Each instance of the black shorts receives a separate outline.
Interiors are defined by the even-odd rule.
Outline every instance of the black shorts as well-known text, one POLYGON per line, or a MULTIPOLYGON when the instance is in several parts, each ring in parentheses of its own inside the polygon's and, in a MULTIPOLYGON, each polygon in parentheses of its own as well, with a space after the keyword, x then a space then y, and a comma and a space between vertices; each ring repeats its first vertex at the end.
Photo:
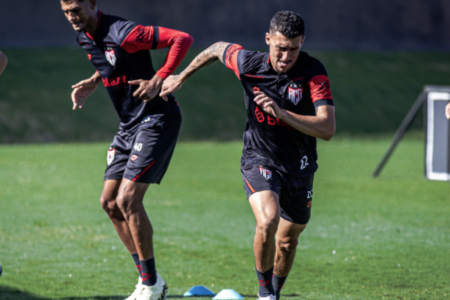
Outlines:
POLYGON ((308 224, 311 214, 311 209, 313 189, 313 184, 314 174, 307 176, 301 176, 287 175, 272 167, 267 167, 260 165, 250 165, 244 164, 241 168, 242 176, 244 183, 244 188, 248 198, 254 193, 266 190, 270 190, 278 194, 281 210, 281 217, 290 222, 298 224, 308 224))
POLYGON ((107 167, 105 173, 104 180, 119 179, 123 178, 137 182, 144 183, 160 183, 169 165, 172 155, 174 151, 181 125, 181 114, 178 107, 174 114, 173 110, 170 115, 162 114, 149 115, 145 117, 140 125, 130 131, 120 131, 116 134, 107 154, 107 167))

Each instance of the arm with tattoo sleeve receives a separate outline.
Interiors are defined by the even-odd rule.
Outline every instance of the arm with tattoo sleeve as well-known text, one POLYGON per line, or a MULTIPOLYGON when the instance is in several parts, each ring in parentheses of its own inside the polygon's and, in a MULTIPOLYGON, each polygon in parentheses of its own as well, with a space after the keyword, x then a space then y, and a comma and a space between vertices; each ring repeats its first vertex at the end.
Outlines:
POLYGON ((218 60, 222 61, 224 52, 231 43, 221 42, 217 42, 199 54, 189 65, 189 66, 178 75, 168 77, 164 82, 161 92, 160 96, 162 97, 174 92, 180 89, 185 81, 191 77, 195 73, 202 68, 209 65, 218 60))

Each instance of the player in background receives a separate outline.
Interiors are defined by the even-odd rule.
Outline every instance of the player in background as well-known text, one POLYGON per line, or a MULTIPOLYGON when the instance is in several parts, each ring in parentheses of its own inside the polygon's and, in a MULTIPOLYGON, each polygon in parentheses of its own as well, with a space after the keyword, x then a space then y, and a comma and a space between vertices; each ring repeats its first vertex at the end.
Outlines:
POLYGON ((285 11, 276 13, 270 24, 270 31, 264 36, 270 51, 263 53, 246 50, 240 45, 223 42, 216 43, 198 55, 180 75, 168 77, 163 85, 161 96, 177 91, 187 79, 200 69, 218 60, 235 73, 243 85, 247 112, 247 122, 244 134, 244 147, 241 162, 241 170, 245 190, 257 223, 253 246, 259 287, 259 299, 279 299, 281 290, 293 264, 300 233, 304 230, 310 218, 311 209, 313 178, 317 167, 316 137, 329 141, 335 133, 334 105, 329 81, 325 68, 318 60, 301 51, 304 41, 304 22, 301 16, 293 12, 285 11))
POLYGON ((160 183, 168 167, 176 142, 181 124, 181 114, 175 98, 169 94, 163 99, 158 95, 164 79, 173 73, 184 57, 193 41, 191 36, 182 32, 158 26, 143 26, 119 17, 105 14, 98 10, 96 0, 61 0, 61 7, 65 15, 77 33, 77 42, 86 52, 89 59, 97 71, 89 78, 74 85, 72 95, 73 109, 82 108, 85 101, 97 88, 99 84, 103 83, 120 118, 119 132, 115 136, 107 155, 107 165, 104 178, 104 185, 100 200, 101 205, 112 222, 119 236, 131 255, 140 274, 138 285, 128 300, 165 300, 168 286, 156 271, 153 244, 153 229, 143 205, 143 198, 151 183, 160 183), (153 68, 149 49, 169 48, 167 55, 162 67, 156 72, 153 68))
POLYGON ((0 75, 1 75, 6 67, 7 63, 7 59, 6 55, 2 52, 0 50, 0 75))

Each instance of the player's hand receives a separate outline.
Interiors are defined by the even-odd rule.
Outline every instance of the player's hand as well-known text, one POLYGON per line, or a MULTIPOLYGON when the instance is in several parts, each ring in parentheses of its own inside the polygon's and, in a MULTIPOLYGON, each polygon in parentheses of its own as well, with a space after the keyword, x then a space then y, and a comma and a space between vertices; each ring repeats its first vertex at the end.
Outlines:
POLYGON ((260 91, 256 91, 258 92, 255 92, 256 98, 255 96, 254 102, 258 105, 267 113, 275 117, 275 118, 279 118, 281 119, 283 112, 282 110, 274 100, 266 95, 266 94, 260 91))
MULTIPOLYGON (((158 93, 162 85, 163 81, 163 79, 157 75, 153 75, 155 76, 150 80, 143 80, 141 79, 129 81, 130 86, 131 85, 139 85, 138 89, 133 93, 133 96, 136 97, 144 102, 148 102, 154 98, 158 93)), ((164 98, 165 101, 167 101, 167 98, 164 98)))
POLYGON ((91 95, 96 89, 98 86, 99 82, 95 81, 94 79, 90 78, 91 79, 84 80, 72 86, 73 90, 74 89, 71 95, 72 100, 73 104, 73 110, 77 110, 77 105, 80 109, 82 108, 87 97, 91 95))
POLYGON ((448 103, 445 108, 445 112, 447 119, 450 119, 450 103, 448 103))
POLYGON ((179 79, 180 79, 180 76, 178 75, 170 75, 164 82, 161 91, 160 96, 163 97, 167 96, 167 95, 175 92, 181 89, 182 85, 183 85, 179 79))

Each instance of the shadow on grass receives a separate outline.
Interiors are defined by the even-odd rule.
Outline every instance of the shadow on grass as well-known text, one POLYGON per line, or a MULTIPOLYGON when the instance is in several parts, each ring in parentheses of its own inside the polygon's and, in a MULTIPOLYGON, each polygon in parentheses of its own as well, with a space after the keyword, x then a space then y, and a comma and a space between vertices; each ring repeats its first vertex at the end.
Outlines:
MULTIPOLYGON (((3 300, 122 300, 126 298, 126 296, 104 296, 82 297, 68 297, 56 299, 36 296, 30 293, 13 288, 5 286, 0 286, 0 299, 3 300)), ((177 299, 186 298, 182 295, 168 295, 167 298, 173 299, 177 299)), ((300 296, 297 294, 292 294, 288 295, 282 295, 283 298, 298 297, 300 296)), ((245 298, 257 298, 257 295, 241 295, 245 298)), ((212 298, 209 296, 207 297, 193 297, 189 299, 206 298, 212 298)))

